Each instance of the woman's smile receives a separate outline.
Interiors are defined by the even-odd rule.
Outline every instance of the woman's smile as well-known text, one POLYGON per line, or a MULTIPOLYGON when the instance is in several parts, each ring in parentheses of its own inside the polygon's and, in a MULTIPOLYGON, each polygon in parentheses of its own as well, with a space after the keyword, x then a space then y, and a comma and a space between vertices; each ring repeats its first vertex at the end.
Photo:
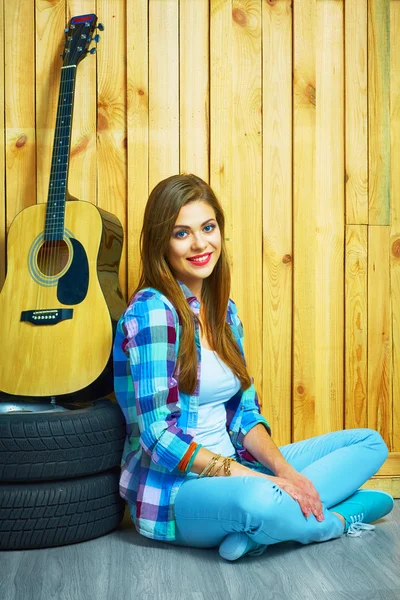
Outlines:
POLYGON ((193 257, 186 259, 189 261, 194 265, 197 266, 203 266, 209 263, 210 259, 211 261, 212 252, 211 252, 198 256, 193 257))

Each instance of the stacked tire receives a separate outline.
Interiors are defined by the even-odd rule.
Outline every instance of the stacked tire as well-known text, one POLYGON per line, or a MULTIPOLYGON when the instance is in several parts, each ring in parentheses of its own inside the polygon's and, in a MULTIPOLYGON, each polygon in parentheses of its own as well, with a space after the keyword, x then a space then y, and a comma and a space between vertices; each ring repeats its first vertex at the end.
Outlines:
POLYGON ((87 404, 76 403, 30 411, 16 404, 16 410, 0 414, 0 550, 42 548, 82 542, 107 534, 118 526, 123 518, 125 503, 119 495, 119 479, 121 458, 126 432, 124 417, 118 405, 107 399, 103 399, 87 404))

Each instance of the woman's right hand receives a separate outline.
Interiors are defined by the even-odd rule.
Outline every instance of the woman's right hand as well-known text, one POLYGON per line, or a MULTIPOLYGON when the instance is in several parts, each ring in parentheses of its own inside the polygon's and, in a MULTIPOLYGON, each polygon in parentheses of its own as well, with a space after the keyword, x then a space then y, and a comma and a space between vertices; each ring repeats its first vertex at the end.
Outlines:
POLYGON ((322 506, 318 496, 313 495, 305 490, 300 488, 286 478, 267 476, 268 478, 280 488, 289 494, 292 498, 298 502, 303 513, 307 519, 312 513, 318 521, 323 521, 323 515, 322 506))

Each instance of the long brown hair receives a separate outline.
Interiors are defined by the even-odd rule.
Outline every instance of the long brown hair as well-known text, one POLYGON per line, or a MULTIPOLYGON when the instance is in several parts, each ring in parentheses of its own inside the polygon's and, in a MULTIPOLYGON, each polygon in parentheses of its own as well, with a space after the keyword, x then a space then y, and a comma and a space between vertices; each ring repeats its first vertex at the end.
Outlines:
POLYGON ((200 178, 192 174, 172 176, 159 182, 151 192, 146 206, 140 239, 141 247, 141 270, 139 283, 134 293, 146 287, 153 287, 166 296, 175 306, 181 321, 182 329, 178 359, 179 389, 186 393, 192 394, 196 388, 197 378, 197 358, 194 334, 196 317, 186 301, 185 297, 170 268, 166 256, 173 229, 181 209, 186 204, 192 201, 202 201, 208 204, 214 209, 221 236, 221 254, 210 276, 203 280, 201 301, 207 340, 220 357, 231 369, 240 381, 242 389, 247 389, 252 383, 238 346, 226 321, 226 316, 230 291, 230 272, 224 236, 225 220, 223 211, 212 189, 200 178))

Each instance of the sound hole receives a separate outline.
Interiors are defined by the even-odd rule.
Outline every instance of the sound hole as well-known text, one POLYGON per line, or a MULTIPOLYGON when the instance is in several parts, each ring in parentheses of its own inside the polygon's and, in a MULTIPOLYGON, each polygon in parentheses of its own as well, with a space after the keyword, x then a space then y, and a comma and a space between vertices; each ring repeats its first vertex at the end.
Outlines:
POLYGON ((68 262, 69 256, 69 250, 68 246, 64 240, 57 240, 53 241, 47 241, 43 243, 38 253, 37 261, 38 267, 43 274, 49 276, 54 276, 60 273, 64 269, 68 262))

